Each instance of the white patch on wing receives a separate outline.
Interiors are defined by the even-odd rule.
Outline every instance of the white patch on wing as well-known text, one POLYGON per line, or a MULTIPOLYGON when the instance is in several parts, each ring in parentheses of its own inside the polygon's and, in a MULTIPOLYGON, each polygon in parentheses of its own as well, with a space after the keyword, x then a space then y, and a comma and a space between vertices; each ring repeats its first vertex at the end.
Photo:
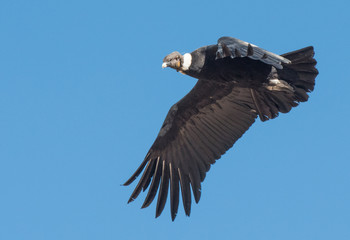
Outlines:
POLYGON ((281 83, 279 79, 271 79, 270 78, 269 83, 273 85, 277 85, 277 84, 281 83))
POLYGON ((265 86, 268 90, 273 91, 287 91, 294 92, 294 91, 293 87, 289 85, 286 81, 280 79, 276 79, 276 78, 274 79, 270 79, 268 84, 269 85, 265 86))
POLYGON ((184 71, 188 70, 191 65, 192 61, 192 57, 190 53, 186 53, 183 55, 184 61, 183 59, 182 70, 184 71))

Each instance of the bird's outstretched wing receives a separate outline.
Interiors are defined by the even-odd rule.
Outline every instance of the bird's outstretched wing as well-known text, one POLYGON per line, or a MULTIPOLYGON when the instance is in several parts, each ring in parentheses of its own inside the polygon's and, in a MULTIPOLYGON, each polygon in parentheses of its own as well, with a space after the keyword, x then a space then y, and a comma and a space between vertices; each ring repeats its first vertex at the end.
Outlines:
POLYGON ((156 211, 156 218, 160 215, 164 208, 168 194, 169 185, 170 183, 170 204, 172 221, 176 217, 179 201, 180 187, 185 212, 189 217, 191 208, 191 186, 196 203, 200 200, 201 192, 201 184, 212 164, 224 154, 243 134, 254 122, 257 116, 251 93, 249 88, 233 87, 232 83, 221 84, 204 80, 199 80, 193 89, 182 99, 171 108, 154 143, 139 168, 124 185, 129 185, 144 171, 128 202, 130 202, 137 198, 142 189, 144 191, 149 187, 148 193, 142 207, 146 207, 150 205, 159 190, 156 211))
POLYGON ((216 59, 228 57, 234 58, 239 57, 248 57, 255 60, 259 60, 265 63, 273 66, 278 69, 282 69, 282 63, 290 63, 291 61, 286 58, 265 50, 257 46, 241 40, 235 38, 229 37, 221 37, 218 41, 218 49, 216 55, 216 59))

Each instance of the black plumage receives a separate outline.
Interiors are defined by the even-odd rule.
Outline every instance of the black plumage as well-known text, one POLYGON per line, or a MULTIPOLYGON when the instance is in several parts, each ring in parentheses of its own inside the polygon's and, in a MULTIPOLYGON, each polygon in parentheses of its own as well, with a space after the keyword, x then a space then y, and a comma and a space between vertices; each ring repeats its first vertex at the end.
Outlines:
POLYGON ((292 52, 281 55, 271 53, 256 46, 231 37, 223 37, 218 40, 218 44, 202 47, 189 54, 182 55, 175 51, 163 59, 163 67, 170 67, 199 80, 192 90, 182 99, 171 107, 156 139, 139 168, 124 185, 129 185, 144 171, 137 185, 128 202, 134 201, 142 190, 144 191, 149 187, 148 193, 141 208, 148 207, 154 199, 158 192, 156 211, 156 218, 160 215, 164 208, 170 187, 170 207, 172 220, 175 219, 178 209, 180 190, 181 189, 182 200, 186 215, 190 216, 191 206, 191 188, 196 204, 201 198, 201 184, 212 164, 224 154, 248 129, 254 122, 258 115, 262 121, 277 117, 279 112, 286 113, 299 104, 308 100, 308 93, 314 89, 315 81, 318 72, 315 67, 316 63, 313 47, 308 47, 292 52))

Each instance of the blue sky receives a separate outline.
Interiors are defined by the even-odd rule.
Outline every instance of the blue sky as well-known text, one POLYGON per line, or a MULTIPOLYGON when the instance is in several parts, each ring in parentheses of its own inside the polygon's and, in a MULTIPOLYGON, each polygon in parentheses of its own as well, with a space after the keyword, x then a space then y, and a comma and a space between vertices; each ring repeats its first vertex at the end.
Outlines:
POLYGON ((2 0, 0 7, 0 239, 52 240, 61 239, 228 239, 301 239, 350 239, 350 210, 349 97, 350 80, 349 67, 350 18, 348 1, 181 1, 70 1, 12 1, 2 0), (181 207, 175 222, 171 222, 168 203, 161 217, 154 219, 156 205, 140 210, 145 194, 131 204, 126 204, 135 184, 130 187, 120 186, 138 167, 155 138, 170 106, 184 96, 195 84, 195 80, 171 70, 161 68, 162 58, 172 51, 190 52, 202 46, 216 43, 220 36, 233 36, 280 54, 310 45, 314 45, 320 73, 316 80, 316 87, 308 102, 273 120, 263 123, 259 121, 212 167, 202 186, 202 197, 199 204, 192 207, 191 217, 186 217, 181 207))

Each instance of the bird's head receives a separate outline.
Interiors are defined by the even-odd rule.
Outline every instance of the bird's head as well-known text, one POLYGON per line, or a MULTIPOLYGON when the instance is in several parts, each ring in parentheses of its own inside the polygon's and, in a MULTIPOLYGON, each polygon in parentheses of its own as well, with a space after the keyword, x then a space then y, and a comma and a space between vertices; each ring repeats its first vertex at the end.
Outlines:
POLYGON ((179 52, 175 51, 166 56, 163 60, 162 68, 170 67, 177 70, 180 70, 181 67, 183 62, 183 57, 179 52))
POLYGON ((192 59, 191 54, 187 53, 183 55, 182 56, 179 52, 175 51, 166 56, 163 60, 162 68, 170 67, 178 71, 184 71, 188 70, 190 65, 191 65, 191 61, 192 59))

